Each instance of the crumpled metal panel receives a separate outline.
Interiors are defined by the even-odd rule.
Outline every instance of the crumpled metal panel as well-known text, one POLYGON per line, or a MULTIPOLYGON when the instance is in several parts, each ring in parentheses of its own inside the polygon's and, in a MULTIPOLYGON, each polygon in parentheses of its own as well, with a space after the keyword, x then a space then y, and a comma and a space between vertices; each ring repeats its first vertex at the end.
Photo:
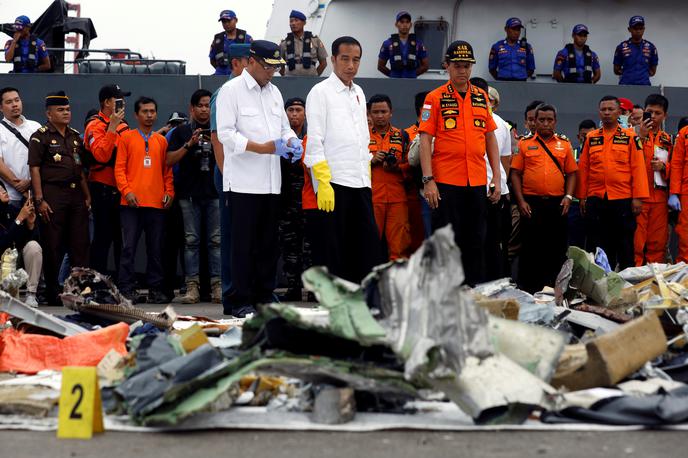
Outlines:
POLYGON ((421 374, 433 377, 449 372, 460 373, 467 357, 472 356, 482 359, 492 354, 492 347, 489 341, 487 312, 474 304, 472 297, 462 285, 465 278, 459 249, 454 240, 453 230, 448 226, 438 230, 406 261, 390 263, 376 268, 362 283, 365 289, 376 288, 379 294, 383 317, 379 322, 387 333, 387 340, 392 349, 405 360, 405 375, 409 380, 421 374))

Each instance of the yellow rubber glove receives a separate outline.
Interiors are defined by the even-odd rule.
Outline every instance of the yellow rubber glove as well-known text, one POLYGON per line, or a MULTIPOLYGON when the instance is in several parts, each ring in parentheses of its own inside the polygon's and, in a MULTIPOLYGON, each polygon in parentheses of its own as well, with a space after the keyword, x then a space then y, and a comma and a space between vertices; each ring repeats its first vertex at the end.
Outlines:
POLYGON ((334 191, 330 183, 331 177, 331 172, 328 164, 325 160, 316 164, 312 168, 314 177, 318 181, 317 200, 317 204, 319 209, 326 212, 332 212, 334 209, 335 201, 334 191))

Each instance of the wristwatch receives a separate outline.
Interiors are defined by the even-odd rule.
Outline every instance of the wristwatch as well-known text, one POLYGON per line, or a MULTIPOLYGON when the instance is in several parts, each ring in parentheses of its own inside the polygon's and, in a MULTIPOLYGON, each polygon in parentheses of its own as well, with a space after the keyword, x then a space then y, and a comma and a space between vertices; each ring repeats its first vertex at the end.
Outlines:
POLYGON ((423 184, 427 184, 429 182, 434 180, 434 176, 430 175, 432 176, 423 176, 422 178, 422 182, 423 184))
POLYGON ((39 206, 44 200, 43 198, 34 198, 34 204, 35 206, 39 206))

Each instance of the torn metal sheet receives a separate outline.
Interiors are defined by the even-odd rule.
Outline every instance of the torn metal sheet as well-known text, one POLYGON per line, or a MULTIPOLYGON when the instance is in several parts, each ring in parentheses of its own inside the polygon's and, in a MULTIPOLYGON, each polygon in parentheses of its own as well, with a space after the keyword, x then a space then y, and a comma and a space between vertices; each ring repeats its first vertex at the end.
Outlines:
POLYGON ((302 280, 306 289, 314 293, 321 306, 329 311, 329 328, 333 334, 348 339, 357 341, 363 345, 369 345, 383 343, 385 336, 385 331, 372 316, 365 300, 363 292, 359 286, 330 274, 325 267, 313 267, 302 273, 302 280))
POLYGON ((519 289, 507 278, 481 284, 476 286, 472 291, 479 302, 484 299, 495 300, 513 300, 517 302, 519 306, 518 315, 518 320, 527 323, 548 324, 552 322, 554 318, 554 300, 543 301, 537 299, 532 295, 519 289))
POLYGON ((491 316, 489 322, 490 339, 496 351, 504 355, 545 382, 549 381, 558 365, 560 357, 569 338, 567 334, 542 327, 499 318, 491 316))
POLYGON ((601 335, 615 331, 620 325, 620 324, 605 318, 597 314, 561 307, 555 307, 556 316, 566 313, 563 319, 569 322, 586 328, 595 331, 596 334, 601 335))
POLYGON ((64 293, 60 295, 63 305, 71 310, 105 319, 124 322, 130 324, 140 321, 152 324, 161 329, 170 329, 177 318, 172 307, 168 306, 160 313, 151 313, 139 308, 132 306, 131 302, 123 296, 115 285, 107 276, 103 275, 92 269, 82 268, 73 268, 64 286, 64 293))
POLYGON ((14 317, 21 319, 22 323, 26 324, 50 331, 60 336, 66 337, 88 332, 88 330, 78 325, 60 319, 36 308, 30 307, 19 300, 14 298, 4 291, 0 291, 0 312, 5 312, 14 317))
POLYGON ((596 265, 591 255, 578 247, 573 246, 568 248, 568 257, 574 261, 570 286, 580 291, 596 303, 608 306, 619 306, 627 304, 632 304, 638 301, 637 294, 623 278, 614 272, 606 273, 604 269, 596 265))
POLYGON ((406 261, 391 263, 376 268, 362 283, 369 296, 379 295, 383 318, 379 321, 387 333, 387 339, 392 349, 405 360, 405 377, 410 380, 422 374, 430 378, 449 373, 460 374, 466 358, 472 356, 482 359, 492 354, 488 331, 488 313, 474 304, 470 289, 462 287, 464 276, 460 250, 455 243, 451 225, 438 230, 406 261))
POLYGON ((554 394, 556 390, 543 381, 503 355, 498 354, 482 360, 474 357, 467 358, 465 366, 457 378, 435 379, 432 384, 443 392, 473 418, 477 424, 524 423, 533 407, 548 407, 548 397, 554 394))

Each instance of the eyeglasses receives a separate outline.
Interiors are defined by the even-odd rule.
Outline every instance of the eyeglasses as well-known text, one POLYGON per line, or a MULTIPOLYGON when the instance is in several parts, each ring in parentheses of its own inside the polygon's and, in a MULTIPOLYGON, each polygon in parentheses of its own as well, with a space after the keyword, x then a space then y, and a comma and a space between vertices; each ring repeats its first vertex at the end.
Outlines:
POLYGON ((256 62, 267 72, 272 72, 279 71, 282 67, 282 65, 270 65, 266 63, 263 59, 256 59, 256 62))

